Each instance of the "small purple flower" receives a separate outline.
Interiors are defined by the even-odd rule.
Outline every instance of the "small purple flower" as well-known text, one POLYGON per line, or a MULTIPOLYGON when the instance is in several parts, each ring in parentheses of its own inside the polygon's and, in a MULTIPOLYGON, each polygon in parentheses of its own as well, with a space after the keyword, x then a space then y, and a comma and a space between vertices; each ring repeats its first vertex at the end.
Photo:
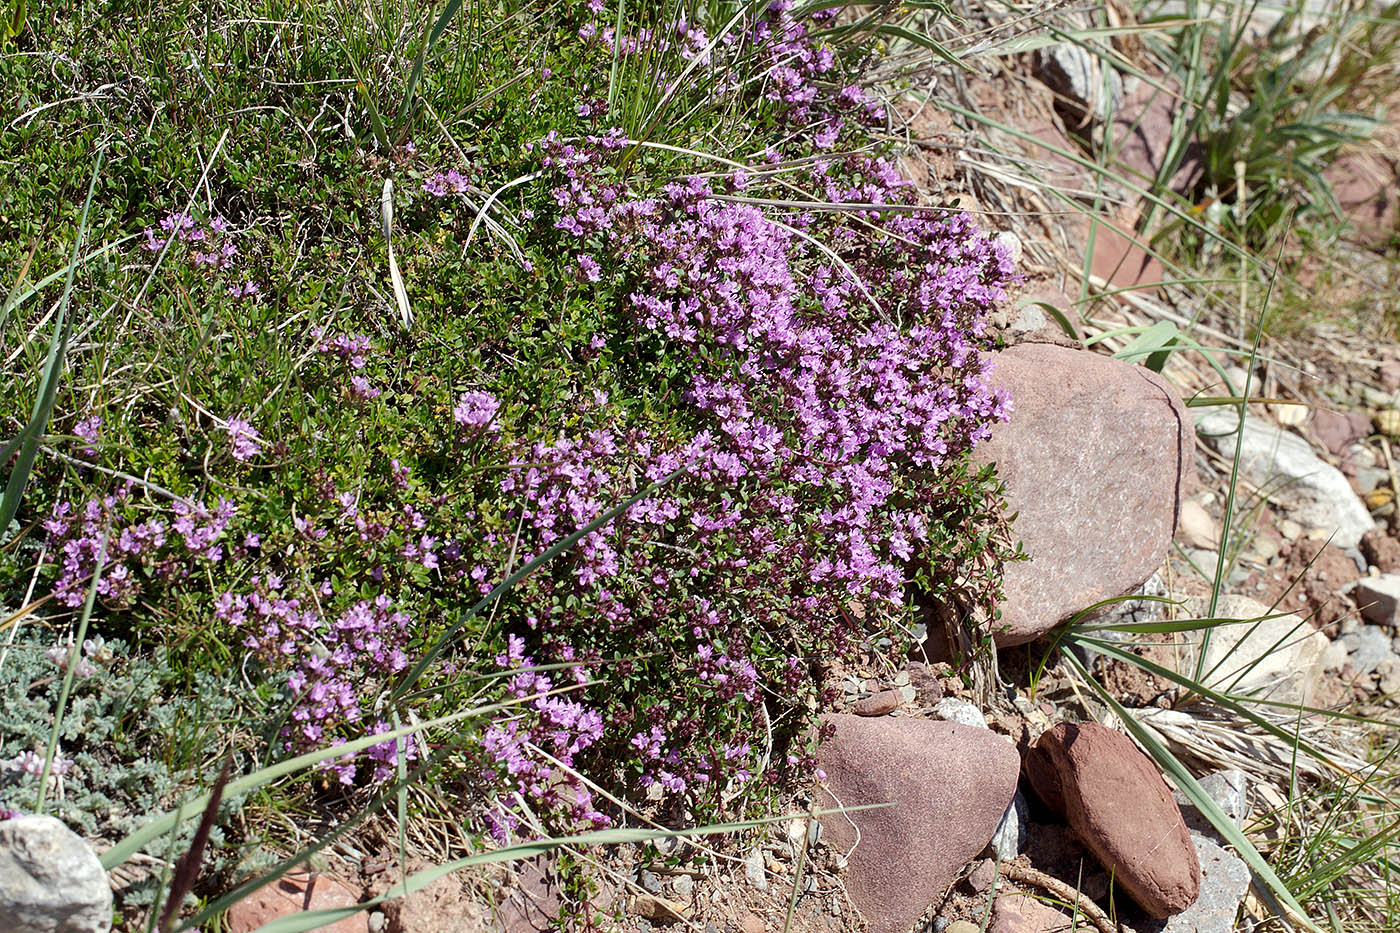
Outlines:
POLYGON ((587 281, 592 282, 596 282, 600 280, 601 276, 600 266, 590 254, 580 254, 577 258, 577 262, 587 281))
POLYGON ((98 455, 94 446, 98 441, 102 419, 100 415, 92 415, 76 423, 73 429, 74 435, 88 442, 89 446, 85 447, 79 452, 81 456, 88 458, 94 458, 98 455))
POLYGON ((470 429, 485 429, 493 431, 497 429, 493 423, 500 406, 499 400, 489 392, 481 390, 474 390, 463 394, 453 412, 454 421, 470 429))
POLYGON ((229 442, 232 455, 238 462, 247 462, 261 453, 262 449, 262 444, 260 436, 256 429, 248 422, 240 418, 231 418, 226 422, 225 427, 229 442))

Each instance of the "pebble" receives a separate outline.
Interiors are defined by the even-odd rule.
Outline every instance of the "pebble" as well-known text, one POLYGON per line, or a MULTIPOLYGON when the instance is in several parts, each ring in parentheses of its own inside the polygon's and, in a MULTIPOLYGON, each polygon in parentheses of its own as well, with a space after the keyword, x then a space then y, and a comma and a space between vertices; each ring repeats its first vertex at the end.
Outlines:
POLYGON ((988 725, 983 714, 978 708, 967 702, 956 698, 948 697, 939 701, 933 708, 933 713, 938 719, 986 729, 988 725))
POLYGON ((690 913, 689 906, 652 894, 645 893, 634 895, 631 900, 630 911, 633 915, 653 921, 669 922, 686 919, 690 913))
POLYGON ((1400 621, 1400 574, 1384 574, 1378 577, 1365 579, 1359 582, 1351 594, 1366 620, 1375 624, 1395 628, 1400 621))
POLYGON ((753 849, 745 859, 744 867, 746 879, 759 891, 766 891, 768 886, 763 855, 759 849, 753 849))
POLYGON ((982 933, 977 925, 964 920, 950 922, 943 933, 982 933))
POLYGON ((1382 433, 1392 437, 1400 436, 1400 410, 1389 408, 1377 412, 1374 417, 1374 422, 1377 429, 1382 433))
POLYGON ((1257 535, 1251 543, 1250 550, 1262 563, 1267 563, 1279 554, 1281 548, 1280 544, 1272 538, 1265 535, 1257 535))
POLYGON ((1217 546, 1219 539, 1219 525, 1200 503, 1195 500, 1187 499, 1182 505, 1178 525, 1178 533, 1184 543, 1193 548, 1212 549, 1217 546))
POLYGON ((688 898, 693 894, 695 887, 694 879, 688 874, 680 874, 673 878, 671 882, 671 887, 672 891, 676 896, 688 898))
POLYGON ((864 716, 879 716, 886 715, 898 709, 902 701, 901 692, 897 689, 887 689, 860 700, 853 704, 851 711, 857 715, 864 716))
POLYGON ((1300 524, 1290 519, 1283 519, 1276 523, 1275 528, 1285 540, 1291 541, 1295 540, 1301 536, 1304 530, 1300 524))
POLYGON ((1383 661, 1392 658, 1390 638, 1376 626, 1362 626, 1359 630, 1339 637, 1338 641, 1344 643, 1348 650, 1348 664, 1357 672, 1363 674, 1373 673, 1383 661))
POLYGON ((1377 666, 1377 672, 1380 676, 1379 688, 1382 694, 1389 695, 1395 695, 1400 694, 1400 658, 1391 657, 1377 666))
POLYGON ((1331 642, 1320 658, 1319 665, 1325 671, 1340 671, 1347 663, 1349 653, 1346 643, 1339 638, 1331 642))
POLYGON ((637 883, 646 891, 653 894, 659 894, 663 891, 660 881, 654 873, 648 870, 642 870, 638 876, 637 883))
POLYGON ((989 859, 985 859, 977 863, 967 877, 967 881, 974 891, 980 893, 985 891, 994 883, 996 876, 996 863, 989 859))

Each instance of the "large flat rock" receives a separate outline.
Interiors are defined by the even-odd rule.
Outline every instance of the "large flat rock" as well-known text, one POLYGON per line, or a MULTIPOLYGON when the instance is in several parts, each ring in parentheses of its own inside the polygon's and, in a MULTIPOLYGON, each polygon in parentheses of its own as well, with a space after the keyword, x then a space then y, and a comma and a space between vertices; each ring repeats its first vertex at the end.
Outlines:
POLYGON ((976 450, 976 460, 995 463, 1015 519, 1012 529, 1031 559, 1006 566, 1005 596, 994 640, 1001 646, 1027 643, 1094 602, 1133 591, 1160 566, 1175 532, 1185 480, 1191 467, 1192 424, 1177 394, 1163 378, 1145 368, 1087 351, 1046 344, 1021 344, 996 354, 993 383, 1010 391, 1015 409, 1009 422, 994 427, 991 439, 976 450))
POLYGON ((869 933, 906 933, 954 880, 960 870, 986 847, 1015 793, 1021 760, 1014 746, 988 729, 957 723, 893 717, 869 718, 834 713, 826 718, 836 726, 836 734, 819 749, 819 766, 828 776, 819 804, 826 808, 888 802, 891 806, 820 817, 825 840, 848 859, 844 881, 849 898, 865 918, 869 933))

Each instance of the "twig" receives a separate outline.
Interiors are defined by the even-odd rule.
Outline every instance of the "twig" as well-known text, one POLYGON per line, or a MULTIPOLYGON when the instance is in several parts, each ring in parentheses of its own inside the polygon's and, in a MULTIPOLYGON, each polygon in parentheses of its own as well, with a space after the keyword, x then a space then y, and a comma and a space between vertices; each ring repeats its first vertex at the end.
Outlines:
POLYGON ((130 474, 101 466, 90 462, 71 457, 47 446, 41 446, 41 450, 48 455, 73 466, 85 468, 136 484, 172 500, 191 506, 195 505, 192 501, 160 486, 130 474))
POLYGON ((1038 887, 1068 903, 1073 904, 1098 927, 1101 933, 1130 933, 1130 928, 1116 923, 1093 901, 1086 895, 1060 880, 1033 868, 1021 866, 1014 862, 1001 863, 1000 871, 1003 876, 1013 881, 1038 887))

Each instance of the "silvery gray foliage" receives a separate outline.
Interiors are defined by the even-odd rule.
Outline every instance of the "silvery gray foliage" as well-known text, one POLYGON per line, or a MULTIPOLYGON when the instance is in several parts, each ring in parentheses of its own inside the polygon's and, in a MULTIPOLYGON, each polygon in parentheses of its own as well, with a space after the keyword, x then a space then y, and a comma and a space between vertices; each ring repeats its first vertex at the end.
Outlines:
MULTIPOLYGON (((104 641, 89 668, 79 669, 66 709, 43 811, 84 835, 116 839, 125 836, 150 816, 164 811, 208 784, 218 770, 217 724, 226 722, 231 729, 247 717, 234 685, 202 670, 186 678, 173 668, 164 649, 149 659, 129 657, 124 641, 104 641)), ((38 640, 46 632, 29 624, 10 647, 0 668, 0 810, 32 814, 64 671, 49 655, 54 644, 38 640)), ((196 826, 189 822, 174 839, 164 837, 150 854, 167 859, 183 852, 196 826)), ((159 880, 153 877, 123 892, 123 901, 130 906, 151 902, 159 880)), ((217 854, 224 837, 217 826, 212 835, 208 868, 216 872, 231 867, 232 861, 217 854)), ((242 797, 224 801, 228 813, 242 806, 242 797)))

